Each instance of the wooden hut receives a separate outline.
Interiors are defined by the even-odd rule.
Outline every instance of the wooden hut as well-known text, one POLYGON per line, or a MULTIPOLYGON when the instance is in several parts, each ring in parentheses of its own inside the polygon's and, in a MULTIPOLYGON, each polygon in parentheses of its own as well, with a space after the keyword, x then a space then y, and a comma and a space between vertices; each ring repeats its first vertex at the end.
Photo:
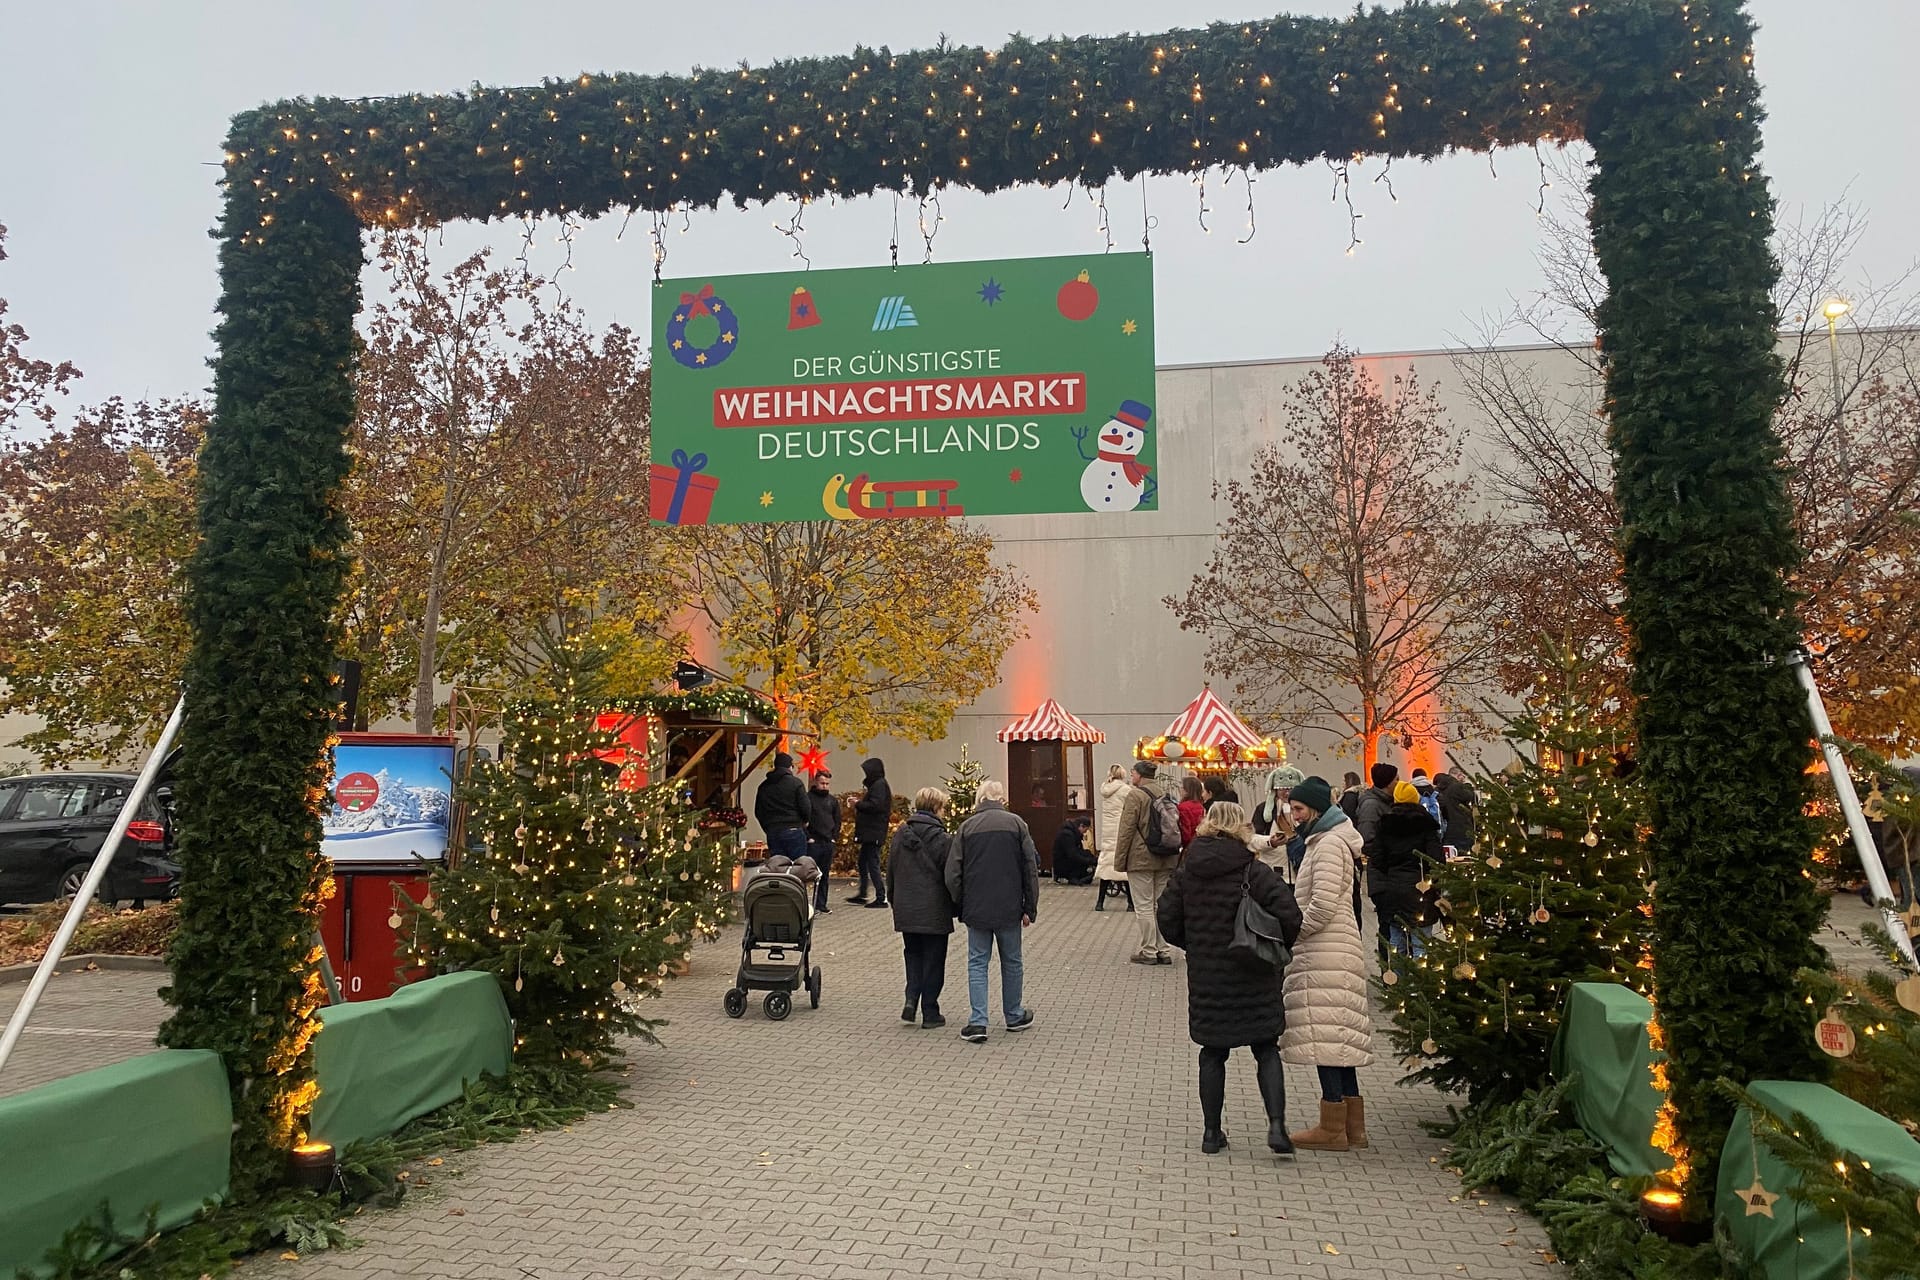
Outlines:
POLYGON ((1033 833, 1043 875, 1051 873, 1051 845, 1054 836, 1071 817, 1093 818, 1095 807, 1093 745, 1105 742, 1105 734, 1068 711, 1050 696, 1031 712, 1007 725, 995 736, 1008 747, 1007 783, 1009 808, 1025 819, 1033 833))

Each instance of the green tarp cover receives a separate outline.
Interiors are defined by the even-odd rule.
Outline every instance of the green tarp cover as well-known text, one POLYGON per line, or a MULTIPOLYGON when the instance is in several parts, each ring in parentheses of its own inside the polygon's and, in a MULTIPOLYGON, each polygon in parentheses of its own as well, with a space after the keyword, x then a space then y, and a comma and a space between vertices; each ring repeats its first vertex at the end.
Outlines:
POLYGON ((314 1040, 315 1071, 320 1091, 311 1115, 310 1134, 341 1149, 356 1140, 390 1134, 411 1120, 461 1097, 463 1085, 485 1073, 506 1074, 513 1044, 509 1016, 495 977, 491 973, 470 972, 443 976, 408 985, 385 999, 331 1006, 320 1010, 322 1028, 314 1040))
MULTIPOLYGON (((1850 1273, 1846 1227, 1784 1193, 1799 1182, 1796 1174, 1755 1139, 1748 1108, 1737 1110, 1724 1147, 1717 1183, 1716 1214, 1740 1246, 1771 1280, 1846 1280, 1850 1273), (1757 1178, 1767 1192, 1778 1194, 1769 1218, 1741 1195, 1757 1178)), ((1920 1145, 1897 1123, 1823 1085, 1801 1082, 1762 1081, 1750 1085, 1751 1093, 1790 1125, 1795 1112, 1805 1114, 1823 1137, 1880 1173, 1920 1186, 1920 1145)), ((1851 1241, 1856 1261, 1862 1259, 1875 1241, 1856 1230, 1851 1241)))
POLYGON ((1668 1169, 1670 1160, 1650 1144, 1660 1100, 1650 1077, 1652 1054, 1647 1031, 1653 1008, 1647 999, 1623 985, 1579 982, 1572 987, 1553 1049, 1552 1069, 1557 1078, 1576 1075, 1568 1094, 1579 1123, 1588 1134, 1606 1144, 1614 1171, 1622 1176, 1646 1176, 1668 1169))
POLYGON ((142 1229, 149 1208, 157 1208, 160 1227, 176 1226, 192 1218, 206 1201, 224 1196, 228 1186, 232 1119, 228 1080, 218 1056, 211 1051, 163 1050, 55 1081, 0 1101, 0 1276, 38 1265, 69 1229, 98 1217, 103 1202, 109 1206, 115 1228, 127 1234, 142 1229))

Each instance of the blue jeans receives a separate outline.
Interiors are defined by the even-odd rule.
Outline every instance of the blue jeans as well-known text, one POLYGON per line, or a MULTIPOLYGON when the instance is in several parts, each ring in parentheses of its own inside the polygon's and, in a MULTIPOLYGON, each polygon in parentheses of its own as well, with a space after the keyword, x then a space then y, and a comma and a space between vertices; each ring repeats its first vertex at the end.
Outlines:
POLYGON ((968 982, 970 1005, 969 1025, 986 1026, 988 1022, 988 966, 991 953, 996 945, 999 951, 1002 986, 1003 1015, 1010 1025, 1026 1012, 1022 1004, 1023 984, 1022 931, 1018 924, 1007 929, 991 930, 968 926, 968 982))
POLYGON ((1426 954, 1426 939, 1418 927, 1395 918, 1389 922, 1389 946, 1404 955, 1419 958, 1426 954))
POLYGON ((768 855, 784 855, 795 860, 807 854, 808 841, 805 829, 801 827, 791 827, 767 832, 768 855))
POLYGON ((1360 1096, 1356 1069, 1351 1067, 1333 1067, 1321 1066, 1316 1069, 1322 1092, 1322 1101, 1337 1104, 1347 1098, 1360 1096))

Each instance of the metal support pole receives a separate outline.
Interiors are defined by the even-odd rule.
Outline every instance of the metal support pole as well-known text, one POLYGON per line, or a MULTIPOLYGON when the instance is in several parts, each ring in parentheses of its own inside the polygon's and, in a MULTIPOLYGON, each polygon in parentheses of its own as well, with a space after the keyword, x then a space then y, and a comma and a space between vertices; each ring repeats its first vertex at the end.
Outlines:
POLYGON ((50 979, 96 893, 138 807, 147 796, 181 726, 185 707, 184 694, 173 710, 143 768, 135 780, 84 881, 75 894, 61 924, 0 1037, 0 1072, 4 1069, 50 979))
POLYGON ((329 1005, 338 1005, 344 1002, 337 976, 331 964, 322 933, 316 928, 312 935, 312 942, 318 951, 318 964, 320 973, 329 998, 329 1005))
POLYGON ((1901 918, 1892 908, 1893 893, 1875 846, 1844 757, 1834 740, 1831 723, 1812 674, 1809 653, 1803 648, 1796 650, 1789 661, 1806 696, 1816 732, 1843 812, 1846 818, 1853 846, 1860 860, 1890 936, 1909 965, 1920 969, 1912 940, 1901 918))

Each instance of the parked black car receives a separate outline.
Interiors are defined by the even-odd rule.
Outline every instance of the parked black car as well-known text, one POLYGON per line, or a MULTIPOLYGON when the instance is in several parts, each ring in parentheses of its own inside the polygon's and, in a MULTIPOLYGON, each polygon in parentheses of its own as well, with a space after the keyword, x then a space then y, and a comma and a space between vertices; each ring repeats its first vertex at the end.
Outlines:
MULTIPOLYGON (((71 896, 80 886, 134 782, 134 775, 119 773, 53 773, 0 779, 0 904, 37 903, 71 896)), ((97 894, 102 901, 168 900, 178 893, 180 867, 171 859, 172 829, 166 805, 151 794, 142 801, 97 894)))

